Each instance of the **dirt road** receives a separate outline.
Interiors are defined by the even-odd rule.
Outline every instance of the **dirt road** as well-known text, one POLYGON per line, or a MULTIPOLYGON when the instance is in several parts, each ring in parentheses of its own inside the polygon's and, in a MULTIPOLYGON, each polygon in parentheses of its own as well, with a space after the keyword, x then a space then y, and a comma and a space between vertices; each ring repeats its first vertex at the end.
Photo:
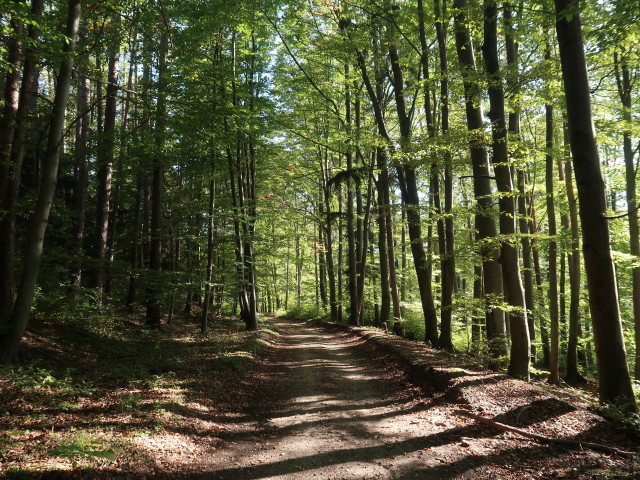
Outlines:
MULTIPOLYGON (((422 414, 426 406, 416 389, 408 385, 399 371, 385 365, 385 359, 372 357, 371 352, 362 352, 362 340, 343 333, 330 333, 308 324, 280 319, 281 338, 273 353, 263 366, 249 419, 234 426, 226 439, 226 446, 215 453, 205 478, 228 479, 428 479, 459 478, 452 463, 458 460, 448 440, 439 446, 427 437, 432 433, 460 427, 460 419, 444 414, 438 419, 438 411, 431 408, 428 423, 422 414)), ((464 457, 472 452, 464 445, 456 447, 464 457)), ((460 443, 460 435, 454 435, 456 443, 460 443)))

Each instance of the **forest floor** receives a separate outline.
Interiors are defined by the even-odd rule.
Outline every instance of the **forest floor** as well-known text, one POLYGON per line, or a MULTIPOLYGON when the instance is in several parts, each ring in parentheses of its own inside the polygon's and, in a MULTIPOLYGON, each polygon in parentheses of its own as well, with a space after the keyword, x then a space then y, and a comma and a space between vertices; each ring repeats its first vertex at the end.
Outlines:
POLYGON ((56 343, 51 335, 59 325, 39 325, 29 336, 29 360, 45 359, 49 369, 25 368, 3 371, 0 380, 0 473, 10 478, 122 478, 265 479, 463 479, 640 478, 637 438, 626 427, 606 420, 576 394, 538 384, 520 382, 498 374, 470 367, 455 357, 411 341, 371 329, 351 328, 279 318, 272 320, 272 328, 253 333, 239 331, 237 322, 221 318, 208 338, 192 334, 194 324, 171 325, 160 331, 144 331, 131 320, 124 320, 119 334, 69 329, 68 325, 56 333, 68 344, 56 343), (569 446, 547 445, 469 419, 461 410, 548 437, 598 443, 634 454, 627 455, 569 446))

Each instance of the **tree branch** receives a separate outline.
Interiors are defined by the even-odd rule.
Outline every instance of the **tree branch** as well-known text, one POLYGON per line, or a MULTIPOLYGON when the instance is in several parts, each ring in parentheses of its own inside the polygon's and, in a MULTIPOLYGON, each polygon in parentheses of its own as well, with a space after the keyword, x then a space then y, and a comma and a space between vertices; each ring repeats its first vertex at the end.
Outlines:
POLYGON ((632 456, 637 454, 637 452, 626 451, 610 446, 601 444, 562 438, 553 438, 538 434, 533 433, 491 420, 471 413, 464 410, 454 410, 454 414, 470 418, 479 422, 493 427, 499 430, 511 432, 537 441, 543 443, 582 448, 588 448, 592 450, 608 453, 612 453, 624 456, 632 456))

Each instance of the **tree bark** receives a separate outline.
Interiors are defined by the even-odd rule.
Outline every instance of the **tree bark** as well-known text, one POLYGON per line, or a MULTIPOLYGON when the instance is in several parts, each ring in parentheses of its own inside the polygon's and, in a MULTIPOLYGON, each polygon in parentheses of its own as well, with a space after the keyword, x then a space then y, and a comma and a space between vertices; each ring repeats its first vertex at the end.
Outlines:
POLYGON ((579 10, 577 0, 555 0, 556 14, 556 24, 567 109, 570 142, 578 192, 583 239, 583 254, 589 294, 589 301, 594 333, 599 383, 599 400, 604 403, 617 403, 635 411, 636 407, 627 361, 619 307, 616 277, 611 251, 608 221, 606 217, 605 187, 601 171, 591 108, 590 94, 579 10))
POLYGON ((167 71, 168 41, 168 32, 164 28, 161 36, 158 57, 158 97, 156 107, 156 122, 154 136, 155 149, 153 161, 151 200, 150 240, 149 263, 149 268, 151 275, 146 294, 146 324, 153 328, 158 328, 161 323, 160 285, 162 281, 160 277, 162 258, 162 234, 161 230, 162 224, 163 200, 164 168, 164 148, 166 124, 167 71))
POLYGON ((549 367, 550 373, 549 382, 553 384, 559 384, 559 321, 558 298, 557 257, 557 243, 556 239, 557 233, 555 208, 554 184, 555 180, 555 161, 553 153, 554 141, 554 134, 553 107, 549 104, 545 104, 546 128, 546 147, 545 178, 548 231, 550 237, 548 251, 548 297, 550 328, 550 348, 549 367))
POLYGON ((14 143, 14 136, 20 101, 20 74, 22 69, 23 57, 22 45, 23 25, 22 21, 12 18, 10 24, 13 30, 6 44, 7 53, 6 62, 8 67, 3 90, 3 97, 4 103, 0 120, 0 228, 0 282, 0 325, 4 326, 9 320, 8 316, 13 305, 13 248, 15 232, 15 221, 12 214, 12 200, 15 181, 11 178, 16 175, 16 169, 11 160, 12 150, 16 147, 14 143))
MULTIPOLYGON (((119 42, 114 42, 109 53, 103 130, 101 136, 101 147, 99 153, 98 170, 97 174, 98 180, 98 185, 96 197, 97 202, 96 207, 95 246, 94 255, 97 265, 91 286, 97 289, 100 297, 104 289, 105 260, 107 249, 112 182, 115 141, 115 122, 117 110, 117 100, 119 64, 119 42)), ((117 18, 114 23, 119 23, 117 18)))
POLYGON ((75 254, 76 258, 72 273, 73 288, 77 294, 80 290, 82 283, 84 244, 85 219, 88 183, 88 171, 90 123, 90 80, 85 76, 81 76, 77 94, 77 109, 79 120, 76 125, 75 162, 74 174, 75 178, 74 199, 74 211, 75 217, 74 232, 75 254))
POLYGON ((42 257, 44 238, 57 181, 57 177, 65 122, 65 110, 68 101, 78 28, 81 12, 81 0, 69 0, 65 38, 63 45, 63 57, 58 74, 45 155, 43 159, 43 172, 35 209, 30 218, 23 262, 22 277, 16 300, 10 318, 9 331, 4 345, 3 358, 10 361, 16 361, 21 340, 27 326, 42 257))
POLYGON ((498 248, 494 245, 497 234, 489 175, 487 153, 484 146, 483 121, 480 86, 473 78, 477 71, 474 51, 471 39, 466 12, 468 0, 454 0, 454 6, 459 10, 455 16, 456 44, 458 59, 463 70, 467 126, 473 136, 470 142, 471 159, 473 170, 474 193, 476 198, 477 210, 475 218, 478 235, 477 239, 481 244, 481 251, 483 266, 484 294, 494 305, 487 310, 487 335, 493 355, 497 357, 507 355, 505 312, 495 304, 503 300, 503 285, 501 267, 498 261, 498 248))
MULTIPOLYGON (((420 207, 415 168, 408 164, 396 166, 399 184, 406 213, 407 225, 418 284, 425 325, 425 342, 434 345, 438 343, 438 321, 433 294, 429 265, 423 242, 420 207)), ((406 153, 410 151, 411 135, 411 121, 407 112, 404 95, 404 81, 397 50, 394 44, 390 43, 389 48, 395 100, 400 127, 400 146, 402 151, 406 153)))
POLYGON ((348 174, 346 186, 347 191, 346 202, 347 236, 348 251, 347 249, 348 271, 349 311, 348 323, 351 325, 359 325, 357 273, 356 234, 354 220, 354 182, 352 177, 353 167, 353 155, 351 141, 352 107, 351 103, 350 76, 349 64, 345 64, 345 77, 346 81, 345 90, 345 119, 347 140, 345 146, 346 150, 344 154, 346 161, 346 166, 348 174))
POLYGON ((568 255, 570 290, 569 319, 569 331, 567 349, 567 364, 565 381, 571 385, 585 383, 586 379, 581 375, 578 369, 578 344, 580 329, 580 302, 581 280, 581 265, 579 252, 580 246, 577 202, 573 184, 573 170, 571 166, 570 150, 568 133, 564 127, 566 159, 565 164, 565 176, 566 194, 569 211, 569 218, 571 237, 571 243, 570 254, 568 255))
POLYGON ((212 161, 211 177, 209 184, 209 202, 207 228, 207 261, 205 285, 205 295, 201 318, 201 332, 203 335, 208 333, 208 317, 211 300, 212 290, 212 281, 214 246, 214 217, 216 186, 215 178, 214 177, 215 155, 212 161))
POLYGON ((484 0, 484 41, 483 48, 485 68, 489 76, 490 119, 492 123, 492 157, 498 190, 503 194, 499 197, 500 220, 500 234, 504 239, 501 243, 501 253, 500 260, 507 300, 510 306, 514 307, 509 313, 509 321, 511 341, 510 361, 508 371, 511 376, 529 381, 530 343, 525 300, 515 239, 516 231, 516 204, 508 152, 508 133, 505 114, 505 101, 502 77, 499 66, 497 34, 497 8, 495 0, 484 0))
POLYGON ((384 191, 388 188, 388 174, 383 176, 383 171, 386 167, 386 162, 385 153, 383 148, 378 147, 376 150, 377 162, 377 167, 380 172, 378 176, 377 187, 377 198, 378 214, 377 218, 378 228, 378 245, 379 255, 380 277, 381 302, 379 316, 379 323, 389 324, 391 312, 391 293, 389 279, 389 267, 387 243, 386 219, 386 211, 388 207, 385 203, 384 191))
MULTIPOLYGON (((0 327, 8 325, 14 298, 14 262, 17 200, 28 129, 27 117, 29 110, 33 108, 32 102, 35 97, 36 79, 38 78, 36 52, 33 46, 40 33, 36 23, 31 23, 28 29, 28 37, 32 44, 27 44, 22 53, 22 82, 19 89, 17 108, 14 113, 15 86, 14 81, 15 74, 19 77, 20 49, 20 41, 10 42, 7 62, 14 64, 14 70, 8 73, 5 80, 4 97, 5 102, 0 130, 0 184, 0 244, 0 327)), ((43 0, 32 0, 30 13, 36 20, 43 15, 43 0)))
MULTIPOLYGON (((630 254, 637 258, 640 257, 640 231, 638 217, 638 210, 636 172, 636 166, 634 162, 635 153, 632 144, 632 133, 630 129, 632 122, 632 87, 631 76, 624 49, 620 48, 620 54, 616 51, 614 55, 615 70, 618 92, 622 106, 622 118, 624 122, 623 137, 623 150, 625 166, 626 192, 626 199, 627 203, 630 246, 630 254)), ((636 350, 635 357, 634 375, 636 380, 640 380, 640 267, 635 265, 632 269, 632 284, 633 312, 636 350)))

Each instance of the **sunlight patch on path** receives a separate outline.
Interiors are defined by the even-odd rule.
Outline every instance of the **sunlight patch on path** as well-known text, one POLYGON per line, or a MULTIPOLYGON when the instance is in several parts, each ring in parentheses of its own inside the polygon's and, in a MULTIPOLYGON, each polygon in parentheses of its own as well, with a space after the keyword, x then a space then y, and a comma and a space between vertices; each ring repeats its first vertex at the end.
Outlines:
POLYGON ((327 333, 303 324, 288 322, 282 326, 284 331, 277 346, 279 353, 266 368, 265 393, 268 405, 256 406, 257 421, 245 425, 245 434, 239 432, 237 442, 227 448, 226 454, 230 461, 225 468, 213 468, 212 478, 265 480, 270 479, 304 480, 309 479, 360 479, 433 478, 423 472, 427 462, 424 453, 423 429, 412 416, 412 399, 402 396, 402 387, 396 380, 382 377, 376 361, 362 355, 355 349, 357 345, 353 338, 327 333))

